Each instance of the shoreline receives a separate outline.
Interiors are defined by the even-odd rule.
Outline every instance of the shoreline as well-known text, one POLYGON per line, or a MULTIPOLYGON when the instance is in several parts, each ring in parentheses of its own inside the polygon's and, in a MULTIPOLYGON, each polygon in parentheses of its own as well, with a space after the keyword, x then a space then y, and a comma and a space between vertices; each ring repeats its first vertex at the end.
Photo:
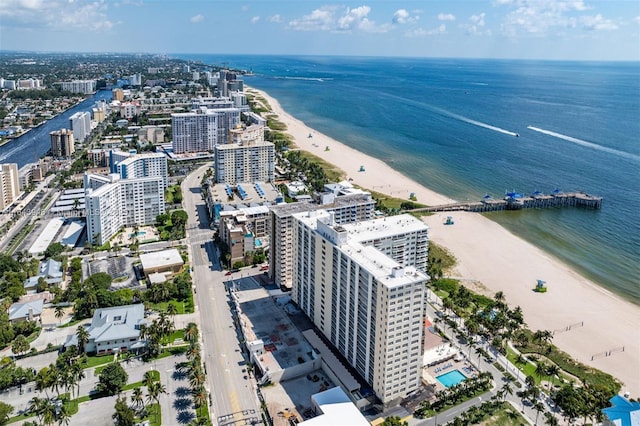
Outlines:
MULTIPOLYGON (((429 227, 429 239, 449 250, 458 259, 452 275, 472 290, 490 296, 502 290, 510 307, 521 306, 528 327, 532 330, 548 330, 554 332, 553 343, 578 361, 611 374, 623 383, 621 392, 629 391, 633 395, 640 394, 640 331, 636 326, 640 313, 639 307, 584 277, 556 258, 478 213, 448 212, 421 218, 429 227), (539 294, 532 291, 538 278, 547 281, 548 292, 539 294), (443 226, 446 216, 454 216, 455 226, 443 226), (602 355, 609 351, 613 352, 611 356, 602 355)), ((415 193, 418 203, 430 205, 443 204, 455 201, 403 175, 384 162, 360 152, 311 128, 285 111, 275 98, 254 87, 246 87, 247 91, 255 91, 267 100, 274 115, 288 127, 285 133, 292 135, 297 148, 311 153, 343 170, 353 183, 364 188, 399 198, 408 199, 411 192, 415 193), (360 165, 364 167, 365 172, 359 172, 360 165)))

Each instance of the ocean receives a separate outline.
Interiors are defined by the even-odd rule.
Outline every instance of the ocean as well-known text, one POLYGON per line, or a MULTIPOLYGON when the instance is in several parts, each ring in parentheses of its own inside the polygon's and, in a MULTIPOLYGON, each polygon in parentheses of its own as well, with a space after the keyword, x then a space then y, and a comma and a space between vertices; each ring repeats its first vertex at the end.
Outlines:
POLYGON ((436 191, 459 201, 478 201, 486 194, 499 199, 507 191, 551 193, 555 189, 584 192, 604 197, 602 210, 573 208, 498 212, 486 215, 519 236, 565 262, 586 277, 636 304, 640 304, 640 224, 640 62, 568 62, 458 59, 172 55, 177 57, 254 71, 254 75, 244 77, 247 84, 266 91, 277 99, 287 111, 311 127, 371 156, 381 159, 397 170, 436 191))

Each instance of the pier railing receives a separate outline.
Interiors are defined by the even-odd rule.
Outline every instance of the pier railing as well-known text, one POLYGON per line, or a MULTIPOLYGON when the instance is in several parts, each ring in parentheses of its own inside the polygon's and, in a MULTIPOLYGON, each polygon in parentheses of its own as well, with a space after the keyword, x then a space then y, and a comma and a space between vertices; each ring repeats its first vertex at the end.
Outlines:
POLYGON ((582 192, 572 192, 568 193, 558 193, 550 195, 541 194, 519 197, 506 197, 503 199, 487 199, 476 202, 453 203, 441 205, 418 208, 410 210, 416 212, 436 212, 459 211, 482 212, 488 212, 504 210, 517 210, 531 208, 577 207, 581 207, 591 209, 597 209, 601 208, 602 202, 602 197, 590 195, 582 192))

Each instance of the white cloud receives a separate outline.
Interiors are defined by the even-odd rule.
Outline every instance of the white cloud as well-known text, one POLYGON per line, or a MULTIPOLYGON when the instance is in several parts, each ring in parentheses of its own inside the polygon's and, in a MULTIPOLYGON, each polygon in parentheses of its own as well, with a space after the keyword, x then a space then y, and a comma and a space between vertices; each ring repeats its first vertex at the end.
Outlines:
POLYGON ((314 10, 309 14, 297 19, 292 20, 288 24, 288 28, 298 31, 321 31, 344 32, 362 31, 365 32, 385 32, 390 28, 389 25, 377 25, 375 22, 368 19, 371 8, 365 5, 353 9, 334 6, 325 6, 314 10))
POLYGON ((259 16, 255 16, 251 18, 251 22, 252 24, 256 24, 260 19, 260 17, 259 16))
POLYGON ((505 5, 513 9, 506 15, 501 28, 506 35, 513 37, 521 33, 541 36, 574 28, 581 26, 587 30, 610 29, 618 29, 618 24, 599 15, 594 16, 582 15, 582 13, 591 9, 583 0, 540 0, 536 1, 518 0, 501 0, 493 3, 499 6, 505 5))
POLYGON ((490 35, 491 31, 485 29, 485 12, 479 14, 470 16, 468 24, 463 25, 464 28, 466 28, 467 33, 473 35, 490 35))
POLYGON ((268 18, 268 21, 271 22, 275 23, 279 23, 283 21, 282 17, 278 14, 277 14, 268 18))
POLYGON ((77 1, 53 0, 1 0, 0 5, 0 15, 3 25, 10 25, 24 27, 46 27, 56 30, 62 30, 79 29, 87 31, 95 31, 108 30, 119 23, 110 20, 107 13, 109 4, 103 1, 75 0, 77 1))
POLYGON ((581 16, 580 22, 585 30, 591 31, 608 30, 615 30, 619 28, 617 24, 612 21, 613 20, 603 18, 600 14, 593 16, 581 16))
POLYGON ((454 15, 452 14, 447 14, 441 13, 436 17, 441 21, 455 21, 456 19, 454 15))
POLYGON ((417 22, 419 20, 419 16, 413 16, 405 9, 398 9, 394 14, 392 18, 392 22, 396 24, 408 24, 417 22))
POLYGON ((446 34, 446 25, 441 23, 438 27, 428 30, 421 28, 416 29, 405 32, 405 36, 411 38, 431 36, 446 34))
POLYGON ((334 18, 335 7, 325 6, 314 10, 308 15, 304 15, 302 18, 293 20, 289 22, 288 27, 294 30, 303 31, 308 31, 331 30, 335 28, 335 16, 334 18))
POLYGON ((205 18, 204 15, 200 14, 199 14, 190 18, 190 22, 193 23, 198 23, 202 22, 205 18))

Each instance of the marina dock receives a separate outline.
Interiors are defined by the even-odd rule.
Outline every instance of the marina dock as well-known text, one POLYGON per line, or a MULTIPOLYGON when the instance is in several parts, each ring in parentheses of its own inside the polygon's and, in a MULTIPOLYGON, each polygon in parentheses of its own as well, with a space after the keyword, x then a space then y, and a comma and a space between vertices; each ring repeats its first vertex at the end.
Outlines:
POLYGON ((482 201, 474 202, 454 203, 413 209, 414 212, 438 212, 459 211, 482 212, 489 212, 505 210, 517 210, 533 208, 579 207, 590 209, 600 209, 602 204, 602 197, 590 195, 582 192, 572 192, 566 193, 555 191, 551 194, 544 194, 536 191, 529 196, 513 192, 506 194, 504 198, 500 199, 494 199, 486 195, 482 201))

